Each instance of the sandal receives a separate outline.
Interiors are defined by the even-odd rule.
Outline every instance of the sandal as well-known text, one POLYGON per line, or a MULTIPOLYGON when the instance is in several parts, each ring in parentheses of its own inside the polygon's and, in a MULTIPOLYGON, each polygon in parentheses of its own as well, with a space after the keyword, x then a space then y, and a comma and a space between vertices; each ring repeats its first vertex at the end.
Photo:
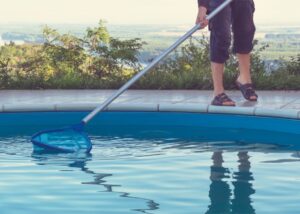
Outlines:
POLYGON ((242 93, 243 96, 246 100, 256 102, 258 99, 258 95, 256 94, 252 83, 242 84, 240 82, 236 81, 236 84, 238 88, 242 93), (256 97, 254 98, 251 97, 256 97))
POLYGON ((211 105, 218 106, 236 106, 234 102, 224 93, 217 95, 212 102, 211 105), (225 104, 228 103, 230 104, 225 104))

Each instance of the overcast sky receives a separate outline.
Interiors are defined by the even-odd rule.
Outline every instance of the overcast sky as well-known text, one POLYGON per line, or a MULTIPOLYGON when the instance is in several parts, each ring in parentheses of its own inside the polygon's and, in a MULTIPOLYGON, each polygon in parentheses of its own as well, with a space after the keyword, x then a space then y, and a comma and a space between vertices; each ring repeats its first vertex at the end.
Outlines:
MULTIPOLYGON (((100 19, 105 19, 111 24, 193 24, 197 9, 197 0, 0 0, 0 23, 10 23, 14 22, 29 23, 96 23, 100 19)), ((291 24, 300 24, 300 0, 255 0, 256 4, 256 14, 255 18, 257 23, 265 23, 280 24, 284 23, 291 24)))

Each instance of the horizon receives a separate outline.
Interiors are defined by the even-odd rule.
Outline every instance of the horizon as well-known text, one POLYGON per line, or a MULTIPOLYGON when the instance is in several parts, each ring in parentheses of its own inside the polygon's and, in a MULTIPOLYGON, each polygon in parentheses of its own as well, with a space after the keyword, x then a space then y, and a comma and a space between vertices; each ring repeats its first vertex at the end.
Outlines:
MULTIPOLYGON (((38 0, 9 0, 0 0, 1 5, 0 14, 0 25, 20 24, 95 24, 101 19, 106 20, 109 25, 190 25, 194 24, 197 12, 197 0, 190 0, 180 1, 175 4, 173 0, 159 0, 159 6, 157 2, 149 0, 128 0, 124 1, 116 0, 85 0, 84 2, 68 0, 46 0, 42 1, 38 0)), ((256 5, 255 22, 259 25, 300 25, 300 14, 298 11, 300 4, 299 0, 286 0, 284 4, 279 0, 256 0, 256 5), (269 9, 272 4, 272 10, 269 9)))

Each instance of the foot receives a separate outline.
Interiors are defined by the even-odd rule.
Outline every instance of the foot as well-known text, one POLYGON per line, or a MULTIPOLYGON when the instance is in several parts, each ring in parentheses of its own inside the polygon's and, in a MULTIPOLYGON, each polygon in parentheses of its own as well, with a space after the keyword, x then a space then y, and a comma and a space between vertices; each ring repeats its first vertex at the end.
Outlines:
POLYGON ((236 84, 238 88, 242 93, 243 96, 246 100, 256 102, 258 99, 258 95, 256 94, 252 83, 242 83, 238 80, 237 79, 236 84))
POLYGON ((215 97, 211 104, 211 105, 218 106, 236 106, 235 102, 230 99, 225 93, 222 93, 216 96, 215 97))

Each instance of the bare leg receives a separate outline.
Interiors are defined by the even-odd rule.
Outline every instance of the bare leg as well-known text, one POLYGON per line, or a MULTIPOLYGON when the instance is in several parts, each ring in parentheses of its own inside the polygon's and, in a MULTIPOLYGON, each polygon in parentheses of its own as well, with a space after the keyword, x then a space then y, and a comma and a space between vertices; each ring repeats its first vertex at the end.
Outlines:
MULTIPOLYGON (((211 65, 212 73, 214 88, 214 96, 217 96, 223 93, 224 93, 223 78, 224 70, 225 66, 224 64, 216 63, 212 62, 211 65)), ((235 104, 234 102, 224 102, 224 105, 228 105, 229 106, 235 104)))
MULTIPOLYGON (((238 59, 239 63, 239 66, 240 74, 237 80, 239 82, 244 85, 245 84, 252 83, 250 71, 250 63, 251 55, 249 54, 237 54, 238 59)), ((255 96, 251 96, 250 99, 254 99, 258 97, 255 96)))
POLYGON ((221 64, 212 62, 211 65, 212 73, 214 88, 214 96, 216 96, 222 93, 224 93, 223 81, 224 67, 225 67, 224 64, 221 64))
POLYGON ((238 59, 239 63, 239 67, 240 73, 238 80, 241 84, 243 84, 252 83, 250 71, 250 54, 237 54, 238 59))

